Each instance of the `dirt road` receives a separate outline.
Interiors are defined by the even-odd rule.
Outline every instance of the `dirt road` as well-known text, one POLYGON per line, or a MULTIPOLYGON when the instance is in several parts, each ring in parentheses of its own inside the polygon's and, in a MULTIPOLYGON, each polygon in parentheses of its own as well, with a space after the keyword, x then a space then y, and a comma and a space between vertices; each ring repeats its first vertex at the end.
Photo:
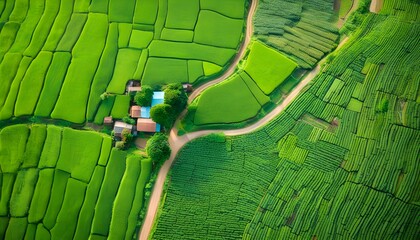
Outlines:
MULTIPOLYGON (((311 80, 320 72, 321 68, 319 63, 288 95, 280 105, 279 105, 268 114, 258 121, 251 125, 241 129, 229 130, 206 130, 188 133, 182 136, 177 136, 177 131, 174 127, 170 132, 169 141, 172 151, 170 158, 165 162, 159 171, 158 176, 154 185, 147 212, 143 225, 140 231, 139 238, 141 240, 147 240, 153 226, 161 198, 165 180, 174 161, 176 156, 181 148, 187 143, 192 140, 209 134, 222 132, 228 136, 233 136, 247 134, 263 126, 273 119, 285 109, 298 95, 311 80)), ((247 31, 244 43, 241 47, 240 51, 227 72, 220 77, 206 84, 195 90, 193 94, 189 96, 189 103, 204 90, 211 86, 224 80, 234 72, 237 64, 243 56, 247 46, 249 44, 252 34, 252 17, 255 11, 257 3, 257 0, 253 0, 249 13, 247 23, 247 31)), ((338 46, 336 50, 342 47, 347 42, 348 38, 345 38, 338 46)), ((178 119, 175 125, 182 119, 186 112, 185 110, 178 119)))
MULTIPOLYGON (((160 201, 165 179, 176 156, 181 147, 190 140, 190 136, 193 139, 206 134, 205 132, 187 134, 183 136, 178 136, 174 127, 170 134, 169 141, 171 146, 172 152, 170 157, 161 168, 158 174, 150 200, 146 216, 142 227, 140 231, 139 238, 141 240, 147 240, 154 222, 157 211, 160 201)), ((252 22, 254 14, 256 10, 258 0, 252 0, 247 18, 245 38, 240 48, 238 53, 232 62, 228 70, 221 76, 197 88, 189 97, 189 103, 203 91, 209 87, 222 81, 233 74, 239 62, 243 57, 246 49, 251 40, 253 33, 253 24, 252 22)), ((182 117, 185 114, 181 114, 182 117)), ((177 121, 179 121, 179 117, 177 121)))

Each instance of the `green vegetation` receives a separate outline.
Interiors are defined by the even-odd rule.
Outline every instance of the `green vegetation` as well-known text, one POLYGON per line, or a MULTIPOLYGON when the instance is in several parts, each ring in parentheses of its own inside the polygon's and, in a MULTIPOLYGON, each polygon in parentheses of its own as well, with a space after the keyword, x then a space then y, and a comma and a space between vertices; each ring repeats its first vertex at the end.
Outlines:
POLYGON ((119 109, 119 98, 101 102, 100 95, 105 92, 113 94, 124 94, 127 81, 133 79, 141 81, 143 85, 160 86, 172 83, 195 83, 198 79, 202 82, 223 71, 234 57, 242 39, 247 1, 243 0, 216 1, 184 0, 93 0, 44 1, 36 0, 30 4, 26 1, 0 1, 0 73, 3 81, 0 87, 0 120, 8 120, 14 117, 33 116, 63 120, 78 124, 89 122, 102 124, 103 117, 119 109), (221 67, 215 67, 205 76, 202 66, 203 62, 213 63, 221 67), (115 100, 117 105, 112 108, 115 100))
POLYGON ((153 95, 153 90, 150 86, 146 85, 143 85, 141 91, 137 92, 134 99, 136 103, 140 106, 142 106, 146 107, 151 106, 153 95))
POLYGON ((155 164, 163 163, 163 162, 169 158, 171 153, 171 149, 169 145, 168 138, 167 136, 161 133, 157 133, 148 140, 146 147, 146 151, 149 156, 154 163, 155 164))
POLYGON ((127 153, 112 148, 112 138, 93 132, 76 130, 49 125, 14 125, 1 129, 0 136, 1 197, 0 202, 0 235, 9 239, 22 236, 31 239, 87 239, 96 233, 106 236, 130 239, 134 236, 139 214, 143 206, 144 190, 151 171, 151 163, 149 159, 144 159, 133 153, 126 158, 127 153))
POLYGON ((162 104, 157 104, 150 109, 150 116, 153 121, 163 126, 167 129, 171 129, 170 128, 175 120, 175 114, 174 110, 171 105, 164 103, 160 103, 162 104))
POLYGON ((419 234, 420 206, 418 167, 419 126, 419 80, 418 61, 420 57, 418 36, 419 24, 405 19, 416 18, 416 14, 407 17, 408 12, 418 12, 419 4, 389 0, 388 4, 398 7, 399 11, 386 11, 387 15, 365 14, 363 23, 343 49, 335 53, 335 57, 283 112, 264 127, 244 136, 222 138, 213 134, 189 143, 179 153, 174 165, 165 199, 165 203, 152 239, 172 239, 189 238, 216 239, 226 237, 248 239, 378 239, 416 239, 419 234), (313 121, 306 120, 309 113, 313 121))
POLYGON ((254 42, 251 47, 249 56, 244 70, 248 73, 251 78, 255 80, 255 81, 259 87, 264 93, 268 95, 288 77, 294 70, 298 65, 286 57, 272 49, 269 48, 259 42, 254 42))
POLYGON ((307 69, 313 68, 318 61, 336 47, 336 42, 338 38, 338 28, 335 26, 336 18, 333 11, 333 1, 325 1, 321 0, 311 1, 298 0, 294 1, 284 0, 266 0, 260 2, 254 18, 255 32, 258 39, 274 47, 297 63, 301 67, 307 69))
POLYGON ((259 103, 255 98, 245 83, 239 75, 235 75, 235 76, 224 82, 208 89, 202 93, 198 101, 194 119, 194 124, 199 125, 211 123, 233 123, 242 121, 253 117, 257 114, 261 107, 259 103))

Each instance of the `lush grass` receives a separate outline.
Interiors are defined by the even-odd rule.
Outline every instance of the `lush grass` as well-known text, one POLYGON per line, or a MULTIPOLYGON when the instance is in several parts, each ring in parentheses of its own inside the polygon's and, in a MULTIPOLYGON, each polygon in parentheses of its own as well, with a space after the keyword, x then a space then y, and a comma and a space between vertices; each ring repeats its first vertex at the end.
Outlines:
POLYGON ((221 71, 222 69, 222 67, 218 65, 211 63, 207 62, 203 62, 202 65, 203 65, 202 67, 205 76, 209 76, 217 73, 221 71))
POLYGON ((17 175, 12 194, 10 198, 10 215, 14 217, 22 217, 26 216, 29 210, 30 205, 32 197, 38 177, 38 169, 30 168, 30 169, 19 171, 17 175))
POLYGON ((149 179, 152 169, 152 160, 148 158, 149 159, 142 159, 141 162, 141 171, 136 185, 134 198, 130 213, 128 217, 128 222, 126 234, 126 238, 134 235, 137 224, 136 223, 138 219, 139 213, 141 210, 144 204, 144 190, 149 179))
POLYGON ((203 92, 198 102, 197 109, 195 114, 194 123, 198 125, 213 123, 230 123, 239 122, 254 117, 260 109, 260 105, 239 75, 235 75, 234 77, 203 92))
POLYGON ((257 84, 264 93, 268 95, 286 79, 294 70, 298 65, 283 55, 259 42, 254 42, 251 47, 251 49, 245 68, 245 70, 249 75, 257 84))
POLYGON ((135 48, 144 49, 148 47, 153 38, 153 32, 147 31, 137 30, 133 30, 130 37, 129 46, 131 48, 135 48))
POLYGON ((78 216, 84 200, 86 187, 86 184, 72 178, 71 177, 68 181, 61 210, 58 215, 57 220, 54 226, 51 230, 51 237, 54 239, 73 239, 74 233, 76 229, 77 222, 78 216))
POLYGON ((179 83, 188 82, 188 68, 186 60, 171 59, 163 58, 149 58, 146 65, 143 78, 141 84, 154 86, 158 85, 162 85, 170 83, 179 83))
POLYGON ((89 10, 90 12, 105 13, 105 14, 109 12, 108 11, 109 0, 92 0, 91 4, 90 5, 89 10))
POLYGON ((109 155, 112 147, 112 138, 110 137, 104 137, 103 140, 101 148, 100 156, 98 161, 98 165, 102 166, 106 166, 108 162, 109 155))
POLYGON ((6 23, 5 23, 1 30, 0 35, 0 39, 2 39, 2 43, 0 46, 0 60, 2 60, 5 54, 10 48, 14 42, 18 31, 20 26, 18 23, 14 22, 8 22, 6 23))
POLYGON ((81 131, 73 130, 69 128, 65 128, 63 131, 62 148, 61 146, 60 157, 57 164, 57 169, 71 173, 71 177, 85 182, 89 182, 91 176, 94 170, 99 157, 101 146, 102 141, 102 137, 99 135, 81 131), (88 159, 89 161, 84 160, 88 159))
POLYGON ((66 120, 77 123, 81 123, 85 121, 86 109, 86 103, 88 99, 90 87, 99 61, 99 58, 104 48, 106 36, 108 28, 108 23, 107 16, 102 14, 90 13, 86 25, 83 30, 78 41, 73 50, 72 53, 73 58, 68 70, 61 92, 51 117, 66 120), (87 53, 86 49, 90 49, 87 53))
MULTIPOLYGON (((16 178, 16 174, 6 173, 2 173, 2 183, 0 205, 0 215, 3 216, 7 216, 9 211, 9 205, 10 197, 12 193, 14 183, 16 178)), ((6 225, 7 227, 7 222, 6 225)))
POLYGON ((240 19, 244 18, 245 10, 245 0, 224 0, 222 5, 220 2, 212 0, 201 0, 200 5, 201 9, 206 10, 210 10, 214 11, 231 18, 236 18, 240 19))
POLYGON ((23 157, 28 137, 29 137, 29 129, 24 125, 15 125, 2 129, 0 133, 0 164, 2 173, 16 173, 23 161, 23 157))
POLYGON ((47 51, 51 51, 56 50, 56 48, 64 33, 65 33, 66 27, 69 22, 71 18, 73 8, 74 0, 70 0, 66 1, 61 1, 59 10, 60 9, 56 17, 45 43, 43 50, 47 51))
POLYGON ((94 120, 95 115, 97 111, 101 101, 100 96, 106 89, 110 81, 111 81, 118 52, 118 25, 115 23, 110 23, 109 29, 105 47, 99 65, 92 83, 87 108, 87 112, 86 116, 88 121, 94 120))
POLYGON ((141 54, 141 50, 129 49, 120 49, 118 52, 115 68, 112 79, 109 85, 108 84, 107 92, 120 94, 124 94, 126 82, 132 78, 134 74, 141 54))
POLYGON ((120 48, 124 48, 128 47, 129 42, 132 30, 132 24, 126 23, 119 23, 118 26, 118 47, 120 48))
POLYGON ((83 13, 76 13, 72 14, 71 18, 67 26, 63 36, 57 46, 56 50, 59 51, 65 51, 70 52, 73 48, 79 38, 85 24, 87 20, 88 15, 83 13))
POLYGON ((52 53, 43 51, 35 58, 29 67, 21 83, 19 93, 16 102, 14 114, 15 116, 30 115, 34 113, 37 102, 42 89, 43 84, 47 71, 52 59, 52 53))
POLYGON ((119 184, 123 176, 126 165, 126 152, 121 151, 114 148, 111 153, 111 154, 102 185, 101 191, 100 191, 97 204, 95 208, 95 214, 93 219, 91 232, 95 234, 99 234, 104 236, 108 236, 112 214, 113 202, 118 190, 119 184))
POLYGON ((98 196, 105 172, 105 167, 97 166, 92 176, 91 182, 89 184, 86 191, 86 196, 77 221, 77 227, 75 232, 74 239, 88 239, 91 228, 93 218, 95 210, 95 206, 98 198, 98 196))
POLYGON ((117 119, 121 119, 126 116, 129 115, 129 111, 131 98, 129 95, 117 95, 112 109, 111 114, 112 117, 117 119))
POLYGON ((67 182, 70 177, 69 173, 56 169, 54 175, 51 192, 50 198, 48 203, 48 207, 43 219, 42 222, 45 227, 50 230, 54 227, 63 202, 64 196, 66 189, 67 182))
POLYGON ((34 57, 39 53, 47 38, 59 10, 60 4, 58 1, 52 0, 47 0, 45 3, 45 10, 31 38, 36 40, 31 42, 28 47, 24 52, 24 55, 34 57))
POLYGON ((19 65, 18 71, 17 72, 11 85, 5 102, 0 112, 0 120, 3 120, 11 118, 13 114, 15 104, 19 89, 20 83, 24 77, 25 73, 29 66, 32 60, 31 58, 27 57, 23 57, 19 65))
POLYGON ((241 37, 243 28, 244 20, 232 19, 211 11, 202 10, 199 15, 194 37, 194 42, 207 45, 221 47, 236 49, 238 47, 241 37))
POLYGON ((242 79, 246 84, 254 96, 261 106, 262 106, 268 102, 270 101, 270 97, 269 97, 263 93, 261 89, 257 86, 253 79, 245 72, 240 72, 239 74, 242 79))
POLYGON ((135 14, 134 15, 133 22, 136 23, 147 24, 152 25, 155 23, 158 11, 158 5, 159 1, 155 0, 142 0, 136 2, 135 14))
POLYGON ((36 223, 42 220, 44 216, 48 206, 54 174, 54 169, 46 169, 39 171, 39 177, 35 189, 29 210, 27 222, 31 223, 36 223))
POLYGON ((2 83, 0 86, 0 108, 1 110, 6 100, 7 96, 15 76, 18 70, 19 64, 22 58, 22 55, 17 53, 7 53, 4 58, 0 65, 0 74, 2 77, 2 83))
POLYGON ((33 125, 30 129, 30 133, 29 137, 27 141, 27 146, 28 146, 25 151, 23 158, 24 159, 21 168, 36 168, 38 165, 47 133, 46 126, 47 125, 33 125))
POLYGON ((221 66, 227 65, 228 61, 235 55, 236 51, 232 49, 227 49, 191 43, 172 42, 155 40, 151 44, 149 48, 149 56, 154 57, 162 57, 177 58, 189 60, 190 59, 201 60, 211 62, 221 66))
POLYGON ((41 224, 38 224, 36 231, 35 239, 38 240, 51 239, 51 235, 49 231, 48 232, 48 228, 47 230, 44 225, 40 223, 41 224))
POLYGON ((109 0, 109 20, 112 22, 125 22, 130 23, 133 21, 133 17, 136 1, 134 0, 109 0))
POLYGON ((145 50, 142 50, 138 64, 135 72, 133 78, 136 79, 141 79, 144 72, 144 70, 147 60, 149 56, 148 49, 143 49, 145 50))
POLYGON ((110 116, 111 111, 115 100, 115 96, 111 96, 101 101, 97 112, 94 119, 94 123, 99 125, 102 124, 103 124, 104 117, 110 116))
POLYGON ((70 63, 71 57, 71 53, 61 52, 56 52, 53 56, 51 64, 46 74, 45 79, 34 114, 38 116, 47 117, 51 114, 59 95, 65 76, 68 67, 70 63))
POLYGON ((141 171, 141 158, 138 156, 128 156, 126 162, 126 169, 116 196, 112 210, 112 216, 110 225, 109 238, 114 239, 121 239, 130 237, 132 235, 126 236, 126 232, 128 223, 128 219, 132 206, 135 194, 137 180, 141 171))
POLYGON ((200 9, 200 0, 168 0, 168 9, 165 26, 168 28, 194 30, 195 26, 200 9))
POLYGON ((19 218, 11 217, 9 221, 9 226, 8 224, 4 239, 23 239, 27 226, 28 223, 26 218, 19 218))
MULTIPOLYGON (((44 11, 45 1, 33 1, 29 6, 28 12, 24 20, 20 26, 18 33, 12 46, 10 50, 12 52, 23 52, 28 46, 31 40, 32 35, 44 11)), ((16 10, 19 11, 21 10, 16 10)))
POLYGON ((353 2, 353 0, 341 0, 340 2, 339 17, 342 18, 346 17, 347 14, 350 10, 352 6, 353 2))
POLYGON ((297 63, 303 68, 309 69, 313 68, 320 59, 336 47, 336 41, 338 37, 338 30, 336 26, 336 14, 333 10, 334 1, 326 1, 320 0, 310 1, 267 0, 260 3, 254 18, 255 34, 258 39, 263 41, 279 50, 297 63))
POLYGON ((48 125, 47 130, 47 136, 45 140, 43 149, 40 158, 38 166, 38 168, 54 168, 56 165, 59 157, 62 138, 62 128, 52 125, 48 125))
POLYGON ((194 31, 191 30, 177 29, 164 28, 162 31, 161 35, 161 39, 170 41, 187 42, 192 42, 193 40, 194 35, 194 31))
POLYGON ((203 62, 194 60, 189 60, 188 63, 188 75, 189 83, 193 83, 198 79, 204 75, 203 62))

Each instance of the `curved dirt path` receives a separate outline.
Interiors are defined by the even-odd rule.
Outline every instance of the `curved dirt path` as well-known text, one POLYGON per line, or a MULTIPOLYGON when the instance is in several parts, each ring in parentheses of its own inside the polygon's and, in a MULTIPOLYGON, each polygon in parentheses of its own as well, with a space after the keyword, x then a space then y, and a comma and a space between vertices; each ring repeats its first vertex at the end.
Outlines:
MULTIPOLYGON (((254 131, 268 123, 284 110, 298 95, 307 85, 321 70, 320 63, 324 60, 321 60, 319 64, 311 71, 304 78, 287 96, 280 105, 275 108, 260 120, 244 128, 232 130, 205 130, 188 133, 181 136, 177 136, 177 131, 174 127, 171 131, 169 137, 169 141, 172 151, 168 160, 164 163, 159 171, 152 193, 144 222, 139 235, 139 240, 146 240, 149 236, 159 207, 165 180, 174 161, 176 156, 181 148, 190 141, 203 136, 213 133, 218 133, 222 132, 228 136, 233 136, 246 134, 254 131)), ((247 23, 247 32, 245 40, 240 49, 240 52, 235 59, 227 72, 218 78, 197 88, 190 96, 188 102, 190 102, 201 93, 205 89, 224 80, 234 72, 237 64, 244 54, 246 48, 250 41, 252 34, 252 17, 257 5, 257 0, 253 0, 249 13, 247 23)), ((186 109, 178 118, 174 125, 175 127, 186 113, 186 109)), ((336 50, 342 47, 348 40, 347 36, 337 47, 336 50)))
MULTIPOLYGON (((152 193, 149 203, 146 216, 144 220, 143 225, 140 231, 139 238, 141 240, 146 240, 150 234, 160 202, 163 188, 166 177, 175 158, 178 152, 184 144, 190 141, 190 137, 193 139, 208 133, 204 130, 199 134, 195 133, 187 134, 183 136, 177 136, 177 132, 174 127, 170 133, 169 141, 172 151, 170 158, 166 161, 159 171, 152 193)), ((224 74, 213 80, 202 85, 194 90, 194 92, 189 96, 188 103, 189 103, 203 91, 209 87, 222 81, 233 74, 239 62, 243 57, 246 49, 250 42, 253 34, 253 17, 257 6, 258 0, 252 0, 247 17, 246 30, 245 38, 240 48, 238 53, 235 57, 230 66, 224 74)), ((177 122, 184 116, 186 111, 184 111, 178 119, 177 122)), ((176 126, 176 122, 174 126, 176 126)))

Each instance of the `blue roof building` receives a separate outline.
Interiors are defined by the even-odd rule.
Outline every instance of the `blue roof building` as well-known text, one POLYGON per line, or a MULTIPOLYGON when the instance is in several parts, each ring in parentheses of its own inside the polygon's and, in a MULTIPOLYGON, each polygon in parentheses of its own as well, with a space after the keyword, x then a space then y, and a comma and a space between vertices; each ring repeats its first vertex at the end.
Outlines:
MULTIPOLYGON (((158 104, 164 103, 164 92, 162 91, 155 91, 153 95, 151 107, 141 107, 141 111, 140 118, 149 119, 150 117, 150 108, 158 104)), ((160 132, 160 130, 161 126, 158 124, 156 124, 156 132, 160 132)))

